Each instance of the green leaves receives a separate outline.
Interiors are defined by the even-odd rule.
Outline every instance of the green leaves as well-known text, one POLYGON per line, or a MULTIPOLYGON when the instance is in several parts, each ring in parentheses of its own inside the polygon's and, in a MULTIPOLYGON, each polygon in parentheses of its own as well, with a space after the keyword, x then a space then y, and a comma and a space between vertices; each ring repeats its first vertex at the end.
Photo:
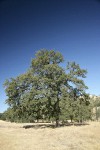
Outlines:
MULTIPOLYGON (((67 69, 67 74, 66 71, 60 65, 61 62, 63 62, 63 58, 62 54, 53 50, 43 50, 45 49, 41 50, 36 53, 36 58, 32 59, 31 65, 27 72, 24 74, 22 74, 14 79, 7 80, 4 85, 5 86, 5 90, 8 97, 9 98, 5 101, 10 105, 11 110, 13 110, 14 114, 15 117, 20 120, 24 120, 24 121, 28 119, 28 117, 32 120, 40 120, 38 119, 52 120, 52 119, 56 122, 56 126, 60 125, 59 124, 59 120, 62 118, 65 119, 69 119, 74 120, 72 119, 78 118, 79 113, 78 112, 80 107, 79 102, 79 97, 84 93, 86 88, 87 88, 83 80, 86 76, 87 71, 83 69, 81 69, 79 65, 74 62, 68 62, 67 69)), ((82 103, 82 108, 85 108, 86 105, 84 100, 84 103, 82 103)), ((11 112, 10 110, 8 113, 11 112)))

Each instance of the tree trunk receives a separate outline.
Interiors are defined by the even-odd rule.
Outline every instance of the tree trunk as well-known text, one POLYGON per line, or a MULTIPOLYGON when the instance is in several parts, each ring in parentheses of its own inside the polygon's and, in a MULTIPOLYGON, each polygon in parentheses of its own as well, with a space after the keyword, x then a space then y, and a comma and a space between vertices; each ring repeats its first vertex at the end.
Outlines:
POLYGON ((57 94, 57 96, 56 109, 56 127, 60 126, 59 125, 59 115, 60 111, 59 104, 59 99, 57 94))
POLYGON ((56 122, 56 127, 59 127, 59 119, 57 117, 56 122))
POLYGON ((72 124, 73 118, 72 114, 70 117, 71 122, 72 124))

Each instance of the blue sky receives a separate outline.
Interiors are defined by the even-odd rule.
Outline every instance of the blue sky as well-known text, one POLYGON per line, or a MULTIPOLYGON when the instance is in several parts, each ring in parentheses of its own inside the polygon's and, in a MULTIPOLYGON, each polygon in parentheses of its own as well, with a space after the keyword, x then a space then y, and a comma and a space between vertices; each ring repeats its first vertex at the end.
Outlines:
POLYGON ((61 52, 65 60, 64 67, 68 61, 74 61, 79 64, 83 68, 88 70, 87 78, 85 80, 86 85, 89 87, 88 93, 98 95, 100 94, 100 79, 99 81, 100 71, 99 63, 100 57, 100 0, 0 0, 0 59, 0 74, 1 72, 0 79, 0 112, 3 112, 8 107, 5 104, 6 95, 3 86, 4 81, 11 77, 15 77, 26 71, 30 65, 31 59, 35 57, 35 52, 45 47, 47 50, 53 49, 61 52))

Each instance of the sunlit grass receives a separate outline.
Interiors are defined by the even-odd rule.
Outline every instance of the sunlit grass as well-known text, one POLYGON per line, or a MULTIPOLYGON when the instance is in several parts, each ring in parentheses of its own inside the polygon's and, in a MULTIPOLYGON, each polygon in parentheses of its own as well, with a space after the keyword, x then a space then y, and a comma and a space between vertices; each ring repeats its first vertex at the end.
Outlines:
POLYGON ((26 129, 22 128, 23 124, 8 123, 6 122, 0 121, 0 149, 3 150, 100 150, 100 123, 98 122, 89 122, 89 125, 79 126, 69 126, 57 128, 53 129, 54 128, 40 128, 36 129, 34 128, 26 129))

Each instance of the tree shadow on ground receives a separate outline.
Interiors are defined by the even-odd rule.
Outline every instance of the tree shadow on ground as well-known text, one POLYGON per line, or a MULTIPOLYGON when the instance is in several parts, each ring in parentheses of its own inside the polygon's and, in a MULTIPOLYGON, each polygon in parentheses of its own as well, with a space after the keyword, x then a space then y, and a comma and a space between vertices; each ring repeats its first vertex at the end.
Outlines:
POLYGON ((26 129, 33 128, 37 129, 41 128, 39 129, 50 128, 56 128, 62 127, 69 126, 81 126, 90 125, 87 123, 69 123, 63 124, 59 124, 59 126, 57 127, 56 126, 55 124, 44 124, 46 123, 42 124, 44 123, 40 124, 36 123, 38 124, 29 125, 25 125, 22 127, 26 129))

